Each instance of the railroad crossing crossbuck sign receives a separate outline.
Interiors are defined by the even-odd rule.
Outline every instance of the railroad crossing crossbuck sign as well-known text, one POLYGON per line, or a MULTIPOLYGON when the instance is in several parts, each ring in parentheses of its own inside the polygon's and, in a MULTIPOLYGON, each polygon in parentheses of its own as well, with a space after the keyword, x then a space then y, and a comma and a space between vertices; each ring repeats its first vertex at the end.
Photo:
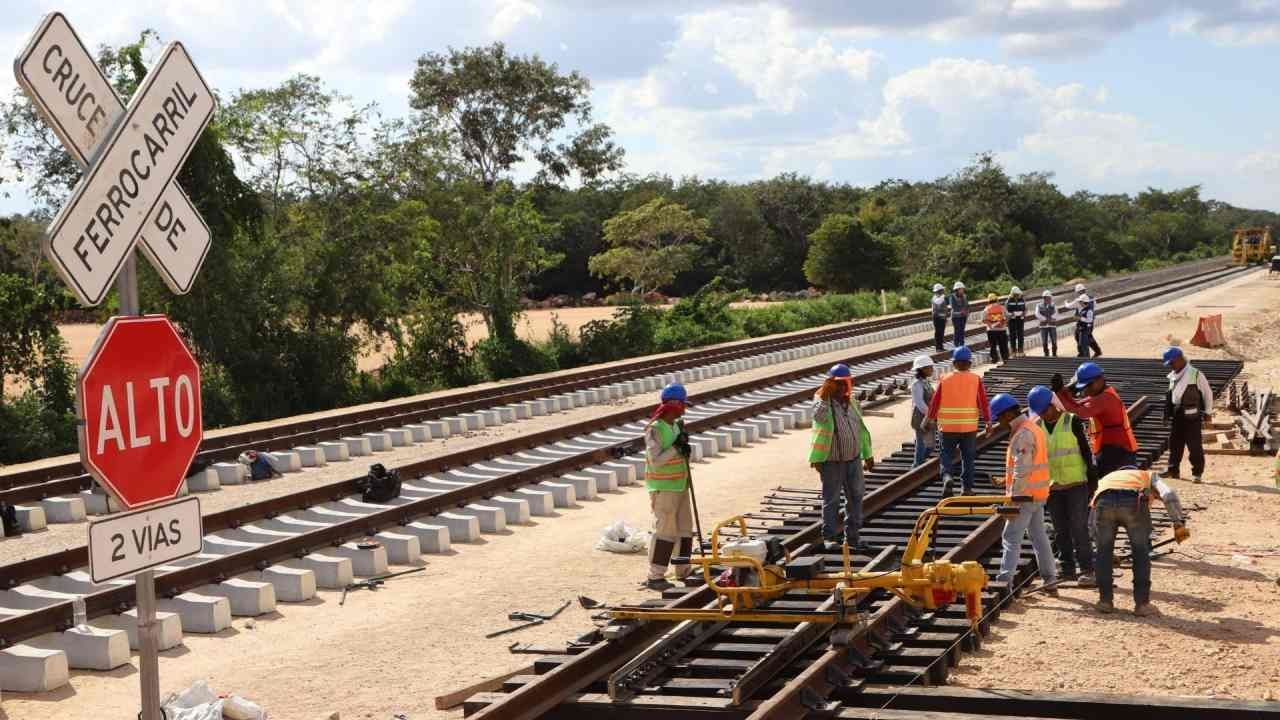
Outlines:
POLYGON ((44 250, 84 306, 100 305, 134 246, 139 245, 172 291, 181 294, 189 291, 211 243, 209 228, 173 179, 215 111, 215 99, 181 43, 169 44, 126 108, 65 17, 56 12, 46 16, 14 63, 16 79, 73 157, 87 171, 50 228, 44 250))

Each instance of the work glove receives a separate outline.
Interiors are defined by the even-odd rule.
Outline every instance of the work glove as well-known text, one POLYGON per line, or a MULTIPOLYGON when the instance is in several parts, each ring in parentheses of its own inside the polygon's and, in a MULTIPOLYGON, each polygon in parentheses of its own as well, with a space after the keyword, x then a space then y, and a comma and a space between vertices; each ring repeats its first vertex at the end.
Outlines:
POLYGON ((686 431, 682 429, 678 434, 675 443, 681 444, 688 445, 690 441, 689 435, 686 431))
POLYGON ((1189 530, 1183 525, 1174 525, 1174 538, 1177 543, 1181 543, 1190 538, 1191 534, 1189 530))
POLYGON ((1065 387, 1064 379, 1061 373, 1055 373, 1051 379, 1051 389, 1056 393, 1065 387))
POLYGON ((686 435, 682 443, 679 437, 673 445, 682 456, 687 459, 687 458, 691 457, 691 445, 686 435))

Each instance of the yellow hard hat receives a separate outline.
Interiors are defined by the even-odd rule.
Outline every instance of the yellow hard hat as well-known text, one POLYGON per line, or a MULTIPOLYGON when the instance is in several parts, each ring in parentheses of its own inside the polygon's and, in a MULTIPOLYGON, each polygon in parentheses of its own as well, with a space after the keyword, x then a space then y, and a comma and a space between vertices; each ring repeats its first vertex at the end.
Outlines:
POLYGON ((989 301, 995 301, 998 299, 998 295, 994 293, 989 293, 987 297, 988 302, 989 301))

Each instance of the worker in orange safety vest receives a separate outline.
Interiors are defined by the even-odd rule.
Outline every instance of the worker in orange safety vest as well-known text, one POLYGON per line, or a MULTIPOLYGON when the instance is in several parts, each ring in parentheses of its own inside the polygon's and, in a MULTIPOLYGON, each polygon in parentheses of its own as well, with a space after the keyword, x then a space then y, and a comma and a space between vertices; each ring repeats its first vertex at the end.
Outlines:
POLYGON ((941 436, 940 451, 940 468, 943 480, 943 497, 951 496, 953 471, 956 451, 960 452, 962 487, 963 494, 970 495, 974 493, 976 442, 980 419, 989 424, 991 419, 985 390, 980 377, 971 372, 972 352, 965 345, 954 349, 952 353, 954 372, 943 378, 929 403, 928 420, 935 422, 941 436))
POLYGON ((1023 538, 1029 533, 1036 558, 1039 574, 1049 595, 1056 596, 1057 570, 1044 518, 1045 506, 1050 490, 1050 470, 1047 435, 1040 425, 1023 413, 1016 399, 1010 395, 1002 393, 991 399, 990 413, 1009 434, 1004 482, 1008 496, 1023 499, 1017 502, 1019 515, 1007 518, 1002 535, 1002 556, 998 580, 1011 583, 1019 560, 1023 538))

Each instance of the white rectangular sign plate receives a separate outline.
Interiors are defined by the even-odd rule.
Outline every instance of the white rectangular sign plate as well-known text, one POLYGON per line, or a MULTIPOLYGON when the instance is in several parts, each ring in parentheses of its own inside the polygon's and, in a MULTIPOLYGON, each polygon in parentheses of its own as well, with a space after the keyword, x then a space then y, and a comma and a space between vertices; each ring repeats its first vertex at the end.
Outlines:
MULTIPOLYGON (((174 253, 174 276, 194 263, 183 265, 175 261, 182 248, 174 241, 195 227, 178 227, 179 217, 173 200, 166 201, 172 180, 215 111, 214 96, 180 43, 171 43, 145 79, 126 112, 104 143, 89 169, 49 229, 46 249, 56 268, 84 305, 97 305, 104 298, 119 269, 141 235, 148 244, 150 257, 167 267, 165 247, 174 253)), ((77 133, 68 130, 74 144, 77 133)), ((39 33, 32 42, 40 43, 39 33)), ((180 205, 190 208, 189 200, 180 205)))
POLYGON ((190 496, 176 501, 110 517, 90 524, 89 539, 90 574, 93 583, 100 583, 142 571, 149 568, 199 553, 202 548, 202 518, 198 497, 190 496))

